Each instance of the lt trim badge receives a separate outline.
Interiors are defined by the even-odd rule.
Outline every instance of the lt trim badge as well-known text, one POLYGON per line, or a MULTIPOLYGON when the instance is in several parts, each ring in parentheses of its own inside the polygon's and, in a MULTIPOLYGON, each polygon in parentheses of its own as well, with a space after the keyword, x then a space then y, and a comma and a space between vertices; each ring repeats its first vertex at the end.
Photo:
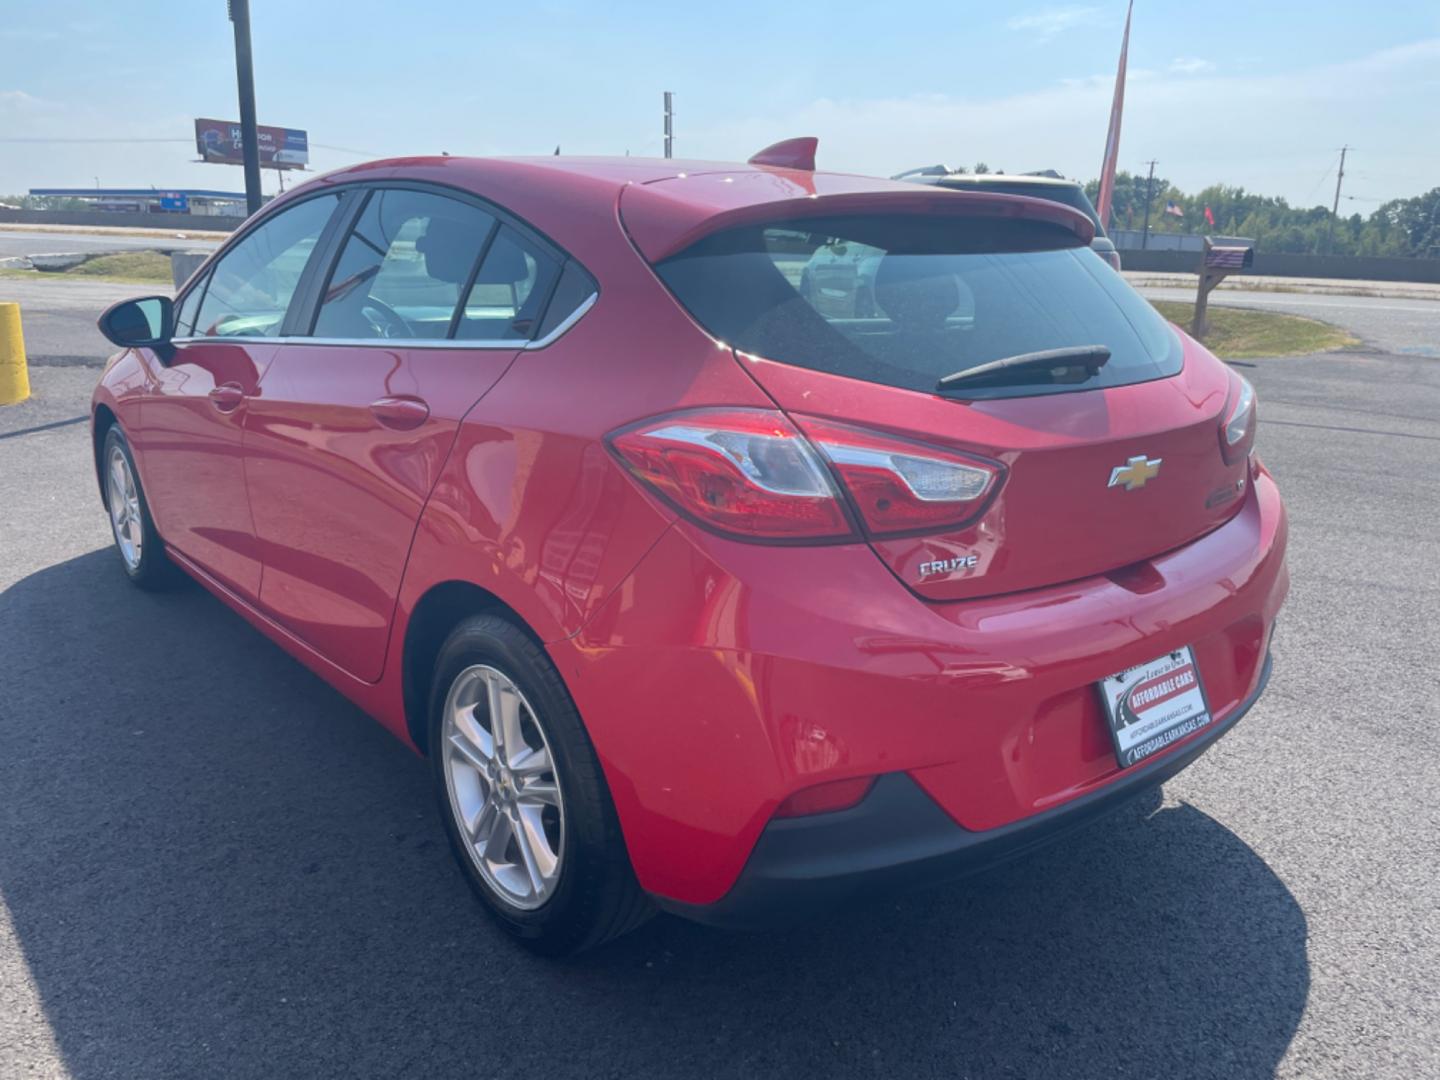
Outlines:
POLYGON ((1107 486, 1112 488, 1122 484, 1127 491, 1132 491, 1143 486, 1158 474, 1162 462, 1161 458, 1149 459, 1142 454, 1128 458, 1125 465, 1113 468, 1107 486))

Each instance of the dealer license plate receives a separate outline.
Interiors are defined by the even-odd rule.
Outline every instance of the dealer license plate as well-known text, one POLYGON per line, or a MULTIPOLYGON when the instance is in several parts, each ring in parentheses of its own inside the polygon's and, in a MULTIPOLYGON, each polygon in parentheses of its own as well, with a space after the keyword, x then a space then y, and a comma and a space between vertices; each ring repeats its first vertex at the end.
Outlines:
POLYGON ((1117 760, 1122 769, 1134 766, 1210 723, 1212 718, 1192 650, 1186 646, 1174 652, 1106 678, 1097 684, 1104 704, 1117 760))

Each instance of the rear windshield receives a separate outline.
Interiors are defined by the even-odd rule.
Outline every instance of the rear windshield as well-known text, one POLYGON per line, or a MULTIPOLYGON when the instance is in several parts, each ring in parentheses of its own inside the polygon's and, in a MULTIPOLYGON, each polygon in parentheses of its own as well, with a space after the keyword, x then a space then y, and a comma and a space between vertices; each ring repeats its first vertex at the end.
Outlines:
POLYGON ((772 223, 719 232, 656 266, 657 274, 692 315, 711 335, 745 352, 800 367, 930 393, 943 376, 1015 355, 1076 346, 1103 345, 1111 350, 1110 360, 1089 380, 978 389, 965 396, 990 397, 1042 394, 1122 385, 1175 375, 1183 363, 1179 339, 1161 317, 1090 249, 1056 227, 1028 221, 870 215, 772 223))

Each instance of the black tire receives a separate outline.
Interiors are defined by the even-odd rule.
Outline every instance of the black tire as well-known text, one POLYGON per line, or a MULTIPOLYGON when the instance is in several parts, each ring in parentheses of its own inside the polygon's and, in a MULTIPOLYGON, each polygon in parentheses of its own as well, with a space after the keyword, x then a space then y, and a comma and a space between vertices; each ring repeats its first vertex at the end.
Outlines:
POLYGON ((149 591, 158 591, 172 588, 182 580, 182 575, 166 555, 163 542, 157 531, 130 447, 119 425, 114 423, 105 434, 100 460, 100 475, 103 498, 112 526, 112 536, 123 570, 134 584, 149 591), (133 482, 139 513, 140 542, 137 562, 127 559, 114 515, 110 513, 113 489, 110 479, 112 456, 117 453, 123 455, 129 475, 133 482))
POLYGON ((593 947, 638 927, 653 913, 653 905, 637 884, 602 769, 573 701, 548 656, 524 631, 500 615, 482 614, 465 619, 451 633, 438 654, 429 701, 429 758, 441 815, 452 850, 473 890, 496 923, 512 938, 542 956, 564 956, 593 947), (516 906, 486 880, 452 803, 446 777, 443 710, 451 689, 461 675, 480 664, 502 673, 521 693, 550 750, 563 805, 564 838, 556 885, 541 905, 527 911, 516 906))

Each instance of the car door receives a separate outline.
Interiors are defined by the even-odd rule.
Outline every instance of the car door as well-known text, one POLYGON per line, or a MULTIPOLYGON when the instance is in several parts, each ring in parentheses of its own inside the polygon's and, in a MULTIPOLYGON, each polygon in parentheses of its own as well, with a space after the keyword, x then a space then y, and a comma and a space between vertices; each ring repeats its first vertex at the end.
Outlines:
POLYGON ((153 380, 141 405, 141 419, 136 441, 153 515, 165 544, 201 567, 239 595, 253 602, 260 592, 261 567, 246 493, 241 446, 248 399, 273 356, 282 324, 307 264, 340 201, 336 194, 322 194, 278 211, 241 236, 179 300, 174 354, 152 366, 153 380))
POLYGON ((284 342, 265 369, 245 417, 247 487, 264 566, 260 605, 266 613, 355 677, 373 681, 381 675, 393 610, 416 524, 466 412, 497 381, 539 325, 538 310, 558 277, 560 261, 536 238, 526 236, 478 202, 424 188, 386 185, 364 189, 348 213, 352 223, 334 245, 333 267, 315 280, 308 333, 284 342))

